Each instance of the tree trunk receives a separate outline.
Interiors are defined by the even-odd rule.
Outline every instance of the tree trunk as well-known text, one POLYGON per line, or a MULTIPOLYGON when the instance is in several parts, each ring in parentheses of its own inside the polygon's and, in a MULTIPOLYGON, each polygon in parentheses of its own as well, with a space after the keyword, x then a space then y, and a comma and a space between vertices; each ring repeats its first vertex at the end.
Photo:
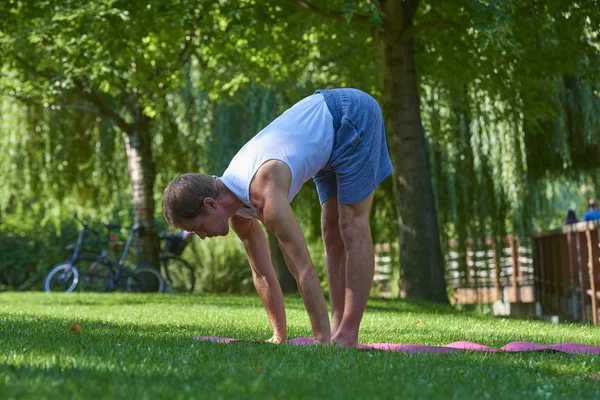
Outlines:
POLYGON ((297 284, 295 279, 288 269, 283 255, 280 249, 277 238, 272 233, 267 231, 269 248, 270 250, 272 262, 280 285, 283 293, 294 293, 298 291, 297 284))
POLYGON ((149 127, 149 118, 140 113, 132 131, 124 133, 126 146, 128 167, 132 187, 134 211, 134 224, 142 226, 143 230, 139 232, 136 242, 136 266, 152 266, 158 268, 159 251, 160 245, 156 230, 154 218, 155 206, 153 189, 155 181, 155 168, 153 160, 149 127))
POLYGON ((446 292, 436 207, 427 152, 427 146, 420 114, 420 106, 415 73, 412 24, 418 1, 389 0, 382 3, 384 21, 374 32, 379 78, 383 93, 382 106, 392 161, 395 167, 394 178, 394 188, 400 236, 400 293, 402 298, 425 299, 447 303, 448 299, 446 292))

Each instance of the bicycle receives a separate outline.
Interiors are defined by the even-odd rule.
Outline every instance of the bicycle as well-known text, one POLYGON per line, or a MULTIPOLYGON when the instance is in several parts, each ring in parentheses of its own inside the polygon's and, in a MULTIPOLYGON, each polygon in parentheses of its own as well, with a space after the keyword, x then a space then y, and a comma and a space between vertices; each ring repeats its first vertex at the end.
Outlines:
MULTIPOLYGON (((169 235, 159 234, 159 238, 166 241, 165 245, 161 247, 161 252, 159 255, 159 263, 160 273, 164 282, 164 291, 170 293, 178 293, 182 292, 193 293, 196 280, 194 268, 186 261, 179 256, 187 244, 184 238, 174 235, 169 235), (180 243, 174 239, 181 239, 180 243)), ((106 291, 93 282, 99 277, 88 274, 84 280, 85 282, 86 290, 106 291)), ((129 244, 126 244, 120 259, 119 264, 123 265, 133 238, 134 231, 131 231, 128 241, 129 244)), ((112 249, 107 249, 103 255, 105 258, 109 251, 114 251, 119 245, 115 243, 112 249)), ((98 272, 99 266, 91 271, 102 279, 103 274, 98 272)), ((111 241, 116 241, 113 235, 111 241)), ((120 226, 115 227, 120 229, 120 226)))
POLYGON ((161 271, 167 283, 167 287, 166 291, 171 292, 184 292, 193 293, 195 285, 195 272, 192 266, 180 256, 187 244, 187 239, 178 235, 170 235, 162 233, 158 237, 166 243, 161 247, 160 260, 159 258, 161 271))
MULTIPOLYGON (((89 251, 81 255, 79 250, 81 246, 80 240, 75 246, 74 257, 64 264, 60 264, 49 273, 45 281, 45 291, 57 291, 51 288, 55 274, 60 288, 70 281, 69 287, 62 291, 71 292, 75 290, 82 291, 98 291, 105 292, 115 290, 119 287, 123 287, 129 292, 163 292, 165 288, 165 282, 159 271, 151 267, 138 267, 131 269, 124 264, 136 234, 144 228, 140 226, 133 226, 120 258, 117 263, 108 257, 109 253, 116 250, 116 246, 110 246, 99 254, 95 252, 92 256, 89 251), (83 272, 80 279, 80 270, 83 272)), ((104 225, 110 230, 120 228, 120 225, 104 225)), ((114 235, 111 235, 111 241, 115 240, 114 235)))
MULTIPOLYGON (((97 250, 86 246, 98 246, 107 244, 107 240, 94 240, 90 241, 85 239, 87 233, 91 233, 100 237, 100 233, 90 227, 87 221, 82 221, 78 219, 76 214, 74 214, 74 219, 82 224, 82 228, 78 233, 76 243, 67 245, 66 250, 73 250, 66 260, 52 268, 46 276, 44 280, 44 290, 48 292, 52 290, 53 279, 57 278, 55 283, 61 287, 60 291, 71 292, 75 289, 79 281, 79 270, 74 267, 74 263, 83 255, 89 256, 90 254, 97 255, 97 250)), ((108 230, 114 229, 115 226, 110 224, 102 224, 108 230)))

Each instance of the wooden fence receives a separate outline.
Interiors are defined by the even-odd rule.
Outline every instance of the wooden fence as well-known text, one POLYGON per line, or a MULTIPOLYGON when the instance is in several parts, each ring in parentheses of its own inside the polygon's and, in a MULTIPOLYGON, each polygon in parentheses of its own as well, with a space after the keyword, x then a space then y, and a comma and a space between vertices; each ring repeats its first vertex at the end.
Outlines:
MULTIPOLYGON (((499 241, 499 247, 490 237, 483 241, 468 241, 468 246, 465 250, 460 251, 455 241, 450 240, 448 250, 445 255, 446 277, 446 284, 452 288, 451 302, 460 304, 494 303, 497 299, 512 303, 534 303, 533 286, 534 279, 532 253, 530 240, 523 240, 509 235, 499 241)), ((375 273, 373 287, 373 293, 377 295, 389 296, 397 284, 392 276, 394 268, 398 265, 398 252, 396 247, 387 243, 375 245, 375 273)))
POLYGON ((542 314, 554 314, 570 320, 589 321, 597 326, 599 318, 600 290, 600 259, 598 233, 600 226, 600 221, 593 221, 568 225, 558 230, 536 234, 533 241, 536 300, 540 302, 542 314))
POLYGON ((373 295, 385 297, 389 297, 396 291, 394 285, 398 285, 394 280, 394 268, 397 268, 398 264, 398 252, 396 246, 389 243, 374 244, 375 262, 375 268, 373 280, 372 293, 373 295))
POLYGON ((446 255, 446 284, 454 289, 450 301, 459 304, 491 303, 500 300, 511 303, 533 303, 533 267, 532 252, 529 240, 523 240, 509 235, 496 242, 489 237, 484 241, 475 242, 469 239, 467 249, 460 251, 455 241, 449 241, 449 250, 446 255))

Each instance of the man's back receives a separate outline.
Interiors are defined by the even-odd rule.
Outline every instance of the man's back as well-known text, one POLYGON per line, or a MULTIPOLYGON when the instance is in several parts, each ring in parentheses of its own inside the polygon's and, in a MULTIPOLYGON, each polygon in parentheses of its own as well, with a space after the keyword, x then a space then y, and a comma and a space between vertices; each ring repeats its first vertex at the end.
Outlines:
POLYGON ((249 205, 250 201, 249 186, 257 171, 263 163, 269 160, 279 160, 285 162, 289 167, 292 173, 293 179, 288 197, 290 202, 299 191, 303 184, 327 164, 330 157, 334 139, 333 120, 322 94, 315 94, 302 100, 286 111, 244 145, 234 157, 220 179, 240 200, 249 205))

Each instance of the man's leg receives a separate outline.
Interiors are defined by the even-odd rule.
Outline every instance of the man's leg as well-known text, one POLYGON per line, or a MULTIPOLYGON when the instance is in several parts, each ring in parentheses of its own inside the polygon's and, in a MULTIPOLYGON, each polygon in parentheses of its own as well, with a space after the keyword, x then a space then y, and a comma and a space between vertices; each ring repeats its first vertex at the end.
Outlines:
POLYGON ((373 197, 373 192, 366 199, 356 204, 344 205, 338 205, 340 233, 345 249, 345 267, 346 271, 345 288, 345 299, 343 316, 337 330, 332 332, 332 343, 341 346, 356 346, 358 342, 358 333, 361 320, 365 310, 368 297, 372 284, 374 269, 374 259, 372 239, 369 223, 370 213, 373 197))
POLYGON ((328 281, 332 314, 331 321, 331 330, 332 334, 336 331, 340 324, 344 313, 345 291, 345 282, 346 278, 345 269, 345 251, 339 227, 339 221, 337 197, 333 197, 322 204, 322 233, 325 250, 328 281))

